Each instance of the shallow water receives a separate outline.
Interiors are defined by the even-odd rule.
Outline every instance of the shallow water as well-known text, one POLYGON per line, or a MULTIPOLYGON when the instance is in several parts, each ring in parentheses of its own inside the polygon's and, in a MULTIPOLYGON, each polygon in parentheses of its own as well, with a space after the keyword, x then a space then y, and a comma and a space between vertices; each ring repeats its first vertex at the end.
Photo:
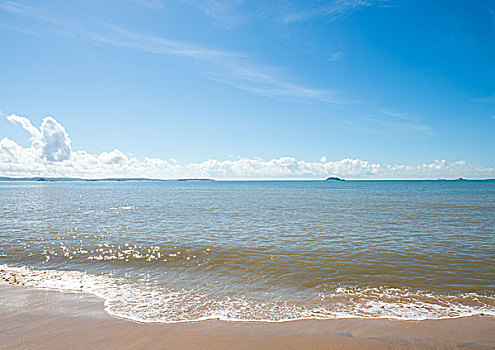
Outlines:
POLYGON ((0 182, 0 278, 4 283, 25 284, 40 287, 81 290, 105 298, 108 313, 143 321, 175 322, 215 318, 234 320, 254 320, 277 321, 304 318, 380 317, 410 319, 457 317, 483 313, 495 315, 495 181, 349 181, 343 182, 296 181, 288 182, 0 182))

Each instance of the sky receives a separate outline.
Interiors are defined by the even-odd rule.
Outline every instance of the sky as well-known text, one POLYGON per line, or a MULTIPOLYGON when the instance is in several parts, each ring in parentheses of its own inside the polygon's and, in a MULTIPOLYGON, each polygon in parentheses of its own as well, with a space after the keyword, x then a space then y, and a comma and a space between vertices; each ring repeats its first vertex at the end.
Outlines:
POLYGON ((20 1, 0 0, 0 176, 142 177, 159 178, 206 177, 218 179, 320 179, 331 175, 352 179, 495 178, 495 0, 320 0, 316 1, 280 0, 152 0, 20 1))

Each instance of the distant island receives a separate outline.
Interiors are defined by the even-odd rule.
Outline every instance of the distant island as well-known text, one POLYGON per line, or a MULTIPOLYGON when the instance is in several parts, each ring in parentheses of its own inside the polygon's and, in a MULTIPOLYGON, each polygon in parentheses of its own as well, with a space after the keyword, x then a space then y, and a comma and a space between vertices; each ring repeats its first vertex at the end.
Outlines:
POLYGON ((324 181, 345 181, 345 179, 342 179, 338 177, 332 176, 325 179, 327 180, 324 181))
POLYGON ((214 179, 200 178, 194 178, 172 179, 162 179, 140 178, 113 178, 91 179, 76 178, 64 177, 24 177, 20 178, 12 177, 0 177, 0 181, 29 181, 52 182, 75 181, 97 182, 108 181, 215 181, 214 179))
MULTIPOLYGON (((172 182, 214 182, 218 180, 206 178, 190 178, 168 179, 138 178, 112 178, 90 179, 66 177, 4 177, 0 176, 0 182, 31 182, 35 181, 40 182, 73 182, 77 181, 82 182, 113 182, 136 181, 172 182)), ((495 178, 479 179, 467 179, 463 178, 449 179, 439 178, 435 180, 427 179, 419 180, 420 181, 495 181, 495 178)), ((334 176, 330 176, 323 181, 346 181, 345 179, 334 176)), ((389 181, 387 180, 372 180, 375 181, 389 181)), ((418 181, 419 179, 410 180, 411 181, 418 181)), ((352 180, 356 182, 361 180, 352 180)), ((406 179, 401 181, 407 181, 406 179)))

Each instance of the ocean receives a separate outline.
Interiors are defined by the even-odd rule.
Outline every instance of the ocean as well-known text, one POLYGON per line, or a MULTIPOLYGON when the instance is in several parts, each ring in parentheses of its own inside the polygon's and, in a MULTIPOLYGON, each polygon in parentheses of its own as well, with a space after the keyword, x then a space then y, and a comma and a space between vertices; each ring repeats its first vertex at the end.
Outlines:
POLYGON ((413 320, 463 317, 482 314, 495 316, 495 181, 148 181, 76 182, 0 182, 0 283, 88 293, 103 298, 108 314, 141 322, 186 322, 211 319, 276 322, 301 319, 384 318, 413 320))

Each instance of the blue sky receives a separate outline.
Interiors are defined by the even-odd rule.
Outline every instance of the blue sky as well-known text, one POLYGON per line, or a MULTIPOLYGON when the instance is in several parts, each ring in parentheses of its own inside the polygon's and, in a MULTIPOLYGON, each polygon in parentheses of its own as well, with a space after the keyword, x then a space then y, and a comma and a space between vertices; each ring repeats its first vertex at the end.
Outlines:
MULTIPOLYGON (((336 0, 332 1, 152 0, 86 1, 0 1, 0 109, 5 117, 12 114, 27 118, 37 127, 49 115, 66 133, 71 152, 83 151, 96 156, 116 150, 127 158, 171 160, 184 166, 214 160, 219 162, 262 159, 265 163, 287 157, 311 164, 353 159, 386 166, 406 165, 412 168, 444 159, 449 164, 462 161, 469 165, 463 176, 491 176, 495 171, 495 1, 336 0)), ((2 117, 0 121, 0 135, 35 153, 32 135, 19 127, 19 123, 2 117)), ((41 165, 36 171, 23 168, 22 174, 48 174, 55 166, 39 152, 41 165)), ((13 160, 5 145, 3 174, 15 175, 13 160)), ((225 177, 251 178, 248 173, 224 173, 225 177)), ((291 175, 296 178, 322 176, 311 172, 291 175)), ((368 170, 354 177, 373 176, 368 170)), ((280 177, 283 172, 274 174, 259 177, 280 177)), ((432 177, 451 174, 431 173, 432 177)), ((195 175, 184 170, 180 175, 195 175)))

